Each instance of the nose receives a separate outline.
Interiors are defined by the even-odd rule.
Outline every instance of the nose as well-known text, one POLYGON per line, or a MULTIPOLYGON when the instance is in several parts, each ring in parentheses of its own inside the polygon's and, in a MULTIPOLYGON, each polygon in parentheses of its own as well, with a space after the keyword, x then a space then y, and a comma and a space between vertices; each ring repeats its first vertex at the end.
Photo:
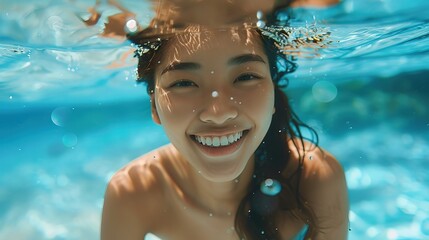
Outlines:
POLYGON ((238 110, 233 102, 223 94, 219 93, 215 95, 209 95, 206 106, 204 108, 200 113, 200 117, 201 121, 209 123, 219 124, 223 124, 229 120, 234 119, 238 116, 238 110))

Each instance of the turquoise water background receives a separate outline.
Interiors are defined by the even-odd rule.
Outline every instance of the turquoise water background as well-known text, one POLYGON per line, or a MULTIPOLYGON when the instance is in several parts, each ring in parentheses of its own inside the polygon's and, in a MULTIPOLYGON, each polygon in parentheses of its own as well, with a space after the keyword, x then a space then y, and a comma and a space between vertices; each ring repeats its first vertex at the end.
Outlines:
MULTIPOLYGON (((92 5, 94 1, 46 1, 0 0, 0 239, 28 240, 55 239, 98 239, 103 196, 107 181, 116 170, 141 154, 168 142, 161 128, 151 121, 149 103, 144 86, 135 85, 134 69, 136 62, 129 53, 132 49, 129 43, 99 37, 103 22, 88 28, 75 16, 86 16, 86 8, 92 5)), ((429 1, 381 0, 344 0, 340 5, 326 9, 294 9, 292 25, 301 26, 314 23, 330 29, 333 42, 330 48, 321 50, 314 58, 298 58, 299 69, 289 76, 290 86, 286 89, 298 114, 319 132, 321 146, 334 153, 345 168, 351 204, 349 239, 429 239, 429 1)), ((141 9, 136 17, 143 26, 152 18, 148 2, 122 1, 128 9, 141 9)), ((102 3, 103 19, 119 11, 102 3)))

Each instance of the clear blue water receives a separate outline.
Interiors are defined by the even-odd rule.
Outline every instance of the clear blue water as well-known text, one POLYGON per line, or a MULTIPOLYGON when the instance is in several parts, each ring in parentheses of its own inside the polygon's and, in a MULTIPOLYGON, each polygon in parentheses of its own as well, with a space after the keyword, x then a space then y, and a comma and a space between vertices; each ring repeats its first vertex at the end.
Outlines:
MULTIPOLYGON (((130 43, 98 37, 103 23, 87 29, 75 15, 84 16, 92 1, 46 1, 0 0, 0 239, 98 239, 100 219, 104 190, 109 177, 119 168, 136 157, 168 141, 161 128, 151 122, 148 99, 144 87, 134 85, 135 60, 127 54, 131 49, 130 43)), ((350 198, 350 239, 429 239, 429 100, 429 2, 422 0, 344 0, 340 5, 323 10, 309 9, 295 9, 292 24, 299 26, 314 22, 330 29, 334 43, 330 48, 321 50, 317 58, 297 59, 300 66, 290 77, 290 86, 287 90, 297 111, 303 119, 319 131, 322 146, 334 153, 343 165, 346 173, 350 198)), ((139 9, 138 18, 143 25, 149 21, 151 16, 147 2, 123 1, 128 9, 139 9)), ((105 16, 118 12, 113 8, 102 4, 105 16)))

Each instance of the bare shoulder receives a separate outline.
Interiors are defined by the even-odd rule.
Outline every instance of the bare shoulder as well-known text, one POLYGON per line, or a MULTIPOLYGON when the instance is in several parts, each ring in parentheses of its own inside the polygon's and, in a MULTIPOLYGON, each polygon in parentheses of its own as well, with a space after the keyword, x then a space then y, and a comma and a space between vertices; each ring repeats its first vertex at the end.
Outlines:
POLYGON ((166 147, 162 147, 142 156, 131 162, 123 168, 114 174, 108 184, 105 195, 102 218, 101 235, 101 240, 118 239, 130 240, 135 239, 142 239, 144 235, 153 229, 157 222, 157 217, 160 216, 159 212, 163 204, 163 187, 165 176, 165 171, 163 166, 164 154, 166 147))
POLYGON ((346 181, 344 171, 338 160, 329 152, 309 142, 305 142, 304 147, 300 149, 292 148, 291 151, 293 158, 296 162, 299 157, 298 152, 303 159, 303 168, 301 173, 300 186, 300 193, 306 205, 310 210, 310 216, 311 221, 309 234, 316 239, 346 239, 348 230, 348 217, 349 207, 346 181))
POLYGON ((327 183, 331 181, 338 182, 336 181, 344 180, 344 171, 341 165, 337 159, 329 152, 321 147, 317 146, 310 142, 305 141, 304 146, 298 149, 294 147, 291 150, 296 159, 299 157, 298 152, 303 159, 302 180, 314 184, 318 183, 320 184, 327 183))

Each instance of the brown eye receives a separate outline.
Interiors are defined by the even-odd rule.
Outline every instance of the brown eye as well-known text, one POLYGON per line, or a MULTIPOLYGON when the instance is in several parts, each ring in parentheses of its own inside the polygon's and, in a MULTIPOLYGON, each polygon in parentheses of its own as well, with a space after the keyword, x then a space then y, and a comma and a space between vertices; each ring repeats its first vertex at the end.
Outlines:
POLYGON ((261 77, 255 74, 249 73, 245 73, 247 74, 243 74, 238 77, 237 77, 235 81, 245 81, 256 80, 261 79, 261 77))
POLYGON ((193 87, 197 87, 197 85, 193 82, 189 80, 181 80, 177 81, 170 85, 169 88, 178 88, 193 87))

